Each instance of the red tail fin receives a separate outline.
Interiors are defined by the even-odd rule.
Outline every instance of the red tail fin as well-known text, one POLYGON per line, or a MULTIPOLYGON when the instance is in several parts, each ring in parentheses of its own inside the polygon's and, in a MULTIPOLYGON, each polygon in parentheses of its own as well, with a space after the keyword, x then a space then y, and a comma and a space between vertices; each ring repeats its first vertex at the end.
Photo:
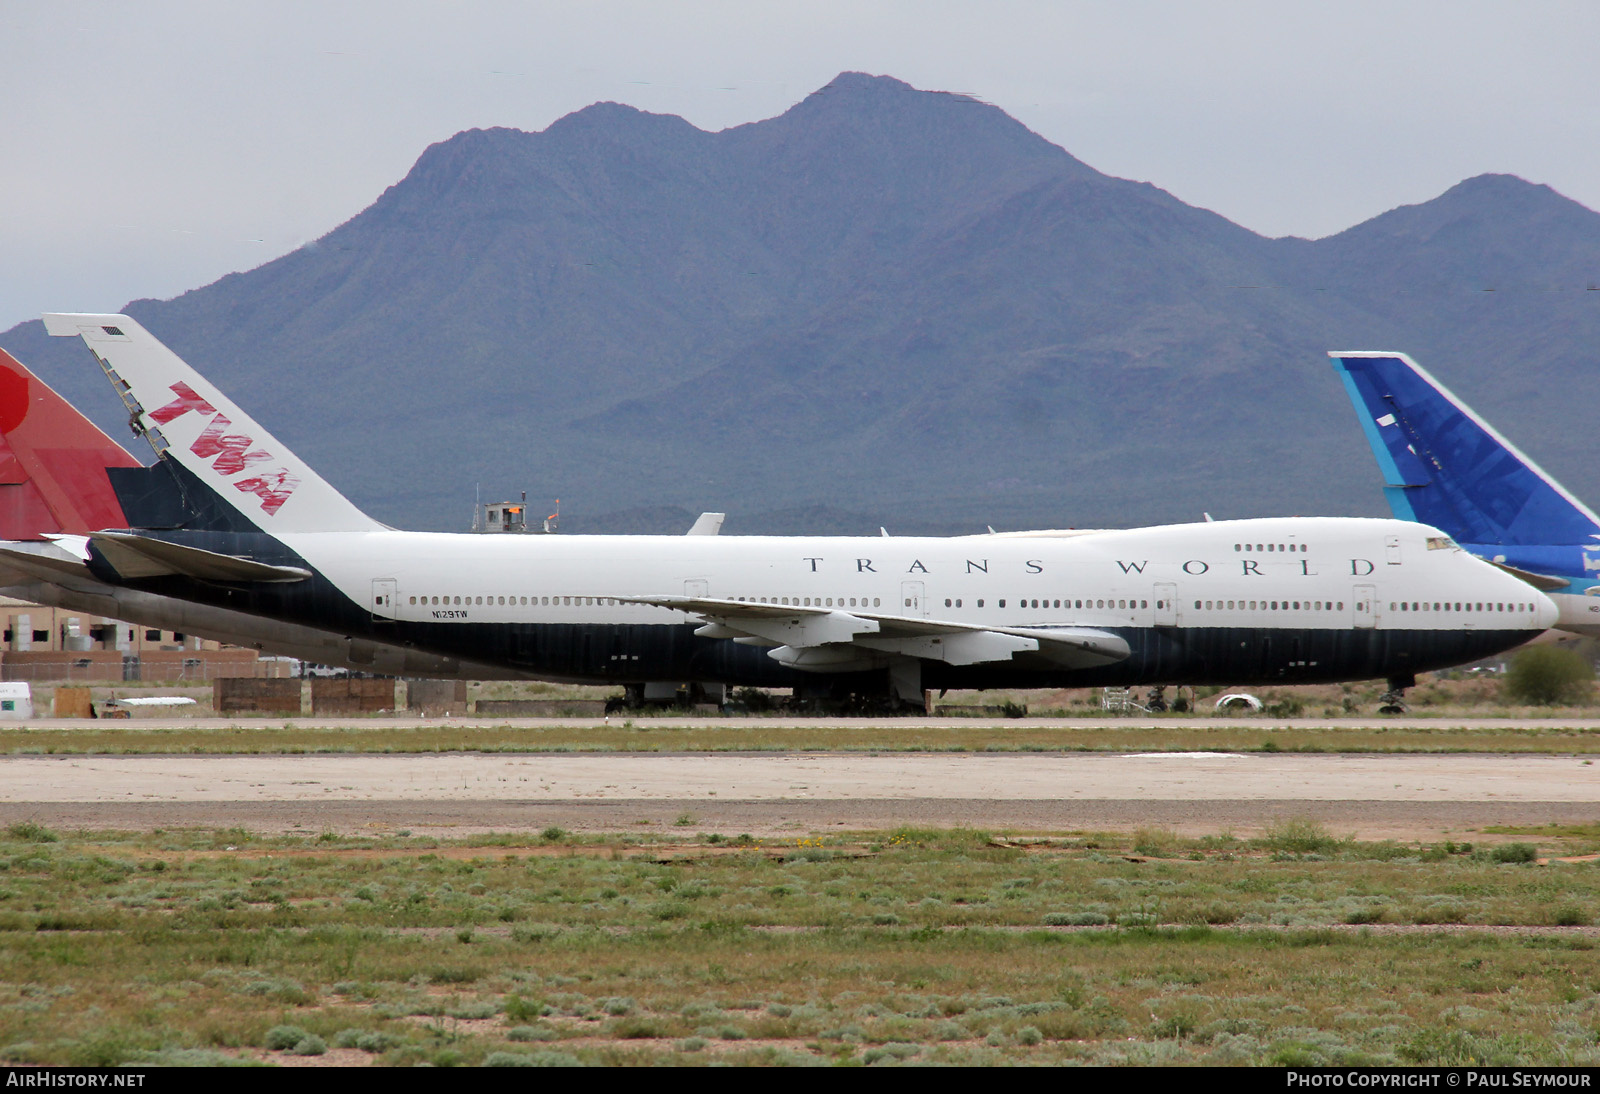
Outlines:
POLYGON ((15 359, 0 349, 0 539, 36 540, 49 533, 80 534, 99 529, 124 527, 128 524, 106 474, 106 467, 136 467, 139 462, 15 359))

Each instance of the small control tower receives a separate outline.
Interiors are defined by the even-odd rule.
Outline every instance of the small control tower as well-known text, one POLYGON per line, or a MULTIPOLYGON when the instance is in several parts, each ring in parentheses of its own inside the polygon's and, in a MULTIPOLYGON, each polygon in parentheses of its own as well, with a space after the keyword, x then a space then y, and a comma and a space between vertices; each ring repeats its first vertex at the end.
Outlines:
MULTIPOLYGON (((475 507, 472 531, 478 533, 527 533, 533 530, 528 523, 526 493, 523 491, 520 501, 478 503, 475 507)), ((542 521, 543 533, 556 533, 559 523, 559 500, 556 500, 556 511, 542 521)))

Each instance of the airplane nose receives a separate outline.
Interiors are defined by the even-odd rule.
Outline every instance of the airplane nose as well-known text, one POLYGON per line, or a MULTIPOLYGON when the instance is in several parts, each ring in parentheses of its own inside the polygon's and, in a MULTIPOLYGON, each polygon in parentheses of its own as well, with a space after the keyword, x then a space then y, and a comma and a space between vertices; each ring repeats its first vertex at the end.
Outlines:
POLYGON ((1541 629, 1548 629, 1554 627, 1559 617, 1559 609, 1550 597, 1541 592, 1534 591, 1536 608, 1535 615, 1535 623, 1541 629))

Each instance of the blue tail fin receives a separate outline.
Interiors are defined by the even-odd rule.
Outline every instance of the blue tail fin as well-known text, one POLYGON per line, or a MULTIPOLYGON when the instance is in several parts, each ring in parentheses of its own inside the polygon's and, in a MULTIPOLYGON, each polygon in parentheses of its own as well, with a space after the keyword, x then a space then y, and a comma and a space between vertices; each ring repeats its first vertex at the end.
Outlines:
POLYGON ((1587 544, 1600 532, 1600 519, 1403 353, 1333 352, 1332 356, 1385 478, 1385 492, 1395 517, 1438 526, 1463 543, 1518 545, 1587 544))

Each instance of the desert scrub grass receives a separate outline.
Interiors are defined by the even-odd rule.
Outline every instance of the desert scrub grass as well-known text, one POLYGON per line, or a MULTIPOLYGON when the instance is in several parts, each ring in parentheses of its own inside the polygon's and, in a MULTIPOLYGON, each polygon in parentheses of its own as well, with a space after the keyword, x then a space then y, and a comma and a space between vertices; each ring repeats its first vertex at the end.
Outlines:
POLYGON ((59 837, 47 828, 30 821, 12 823, 6 828, 5 833, 8 839, 22 842, 41 843, 58 843, 59 837))
POLYGON ((1335 837, 1319 822, 1306 818, 1292 818, 1275 823, 1268 827, 1259 841, 1260 846, 1281 854, 1306 855, 1312 854, 1325 855, 1340 850, 1345 843, 1335 837))
MULTIPOLYGON (((132 755, 393 754, 595 752, 778 752, 829 751, 900 753, 927 752, 1099 752, 1162 751, 1407 753, 1460 752, 1594 755, 1600 752, 1600 738, 1582 724, 1460 724, 1468 718, 1483 719, 1484 709, 1419 708, 1434 724, 1317 726, 1308 722, 1289 727, 1211 725, 1204 719, 1177 719, 1169 725, 1129 725, 1109 719, 1090 723, 1010 722, 1003 728, 984 725, 905 726, 889 723, 843 727, 826 723, 777 726, 726 721, 598 726, 585 719, 563 726, 460 726, 372 724, 337 727, 310 725, 162 726, 134 731, 93 728, 0 728, 0 755, 132 755)), ((1490 718, 1549 717, 1552 708, 1489 707, 1490 718)))
POLYGON ((1587 863, 1501 864, 1479 855, 1368 855, 1372 845, 1347 840, 1315 859, 1252 845, 1172 839, 1176 857, 1132 862, 1133 836, 1088 836, 1022 848, 977 832, 830 835, 831 859, 782 861, 782 850, 730 854, 706 842, 641 838, 636 859, 575 842, 552 856, 538 835, 498 840, 484 853, 467 841, 356 840, 348 846, 229 834, 223 853, 210 831, 113 838, 66 832, 49 844, 0 835, 0 941, 8 971, 0 986, 0 1044, 10 1056, 48 1064, 191 1049, 240 1055, 282 1025, 391 1064, 433 1062, 447 1050, 474 1064, 496 1051, 531 1055, 530 1028, 582 1063, 681 1061, 683 1040, 703 1039, 696 1061, 780 1063, 764 1044, 814 1044, 804 1059, 850 1062, 891 1043, 922 1046, 917 1062, 1065 1062, 1105 1054, 1248 1064, 1291 1058, 1402 1060, 1401 1048, 1431 1023, 1548 1060, 1574 1059, 1571 1025, 1600 1015, 1600 962, 1590 929, 1561 922, 1592 906, 1600 867, 1587 863), (1389 924, 1464 925, 1466 933, 1385 933, 1389 924), (1071 931, 1049 925, 1076 916, 1137 926, 1071 931), (506 924, 493 910, 514 898, 529 918, 506 924), (1470 927, 1505 923, 1528 931, 1490 936, 1470 927), (1383 914, 1364 934, 1358 920, 1371 908, 1383 914), (681 904, 688 914, 659 918, 661 904, 681 904), (50 930, 69 908, 75 929, 50 930), (1252 929, 1276 918, 1298 926, 1252 929))
POLYGON ((1142 827, 1134 833, 1132 850, 1134 854, 1155 857, 1175 857, 1180 842, 1175 832, 1170 829, 1142 827))

